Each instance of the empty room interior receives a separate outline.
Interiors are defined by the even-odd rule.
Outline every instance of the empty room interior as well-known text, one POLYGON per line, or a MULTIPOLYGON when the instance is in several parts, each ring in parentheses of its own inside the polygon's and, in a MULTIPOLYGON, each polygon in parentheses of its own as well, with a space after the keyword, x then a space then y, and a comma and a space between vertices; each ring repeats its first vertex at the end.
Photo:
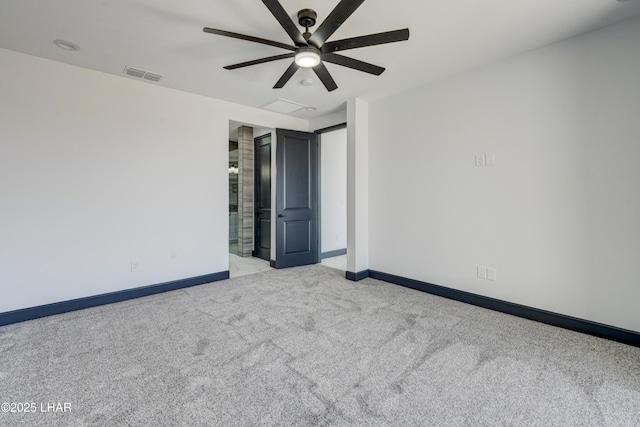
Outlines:
POLYGON ((0 1, 0 426, 135 425, 640 426, 640 0, 460 0, 456 2, 359 0, 265 0, 157 2, 149 0, 0 1))

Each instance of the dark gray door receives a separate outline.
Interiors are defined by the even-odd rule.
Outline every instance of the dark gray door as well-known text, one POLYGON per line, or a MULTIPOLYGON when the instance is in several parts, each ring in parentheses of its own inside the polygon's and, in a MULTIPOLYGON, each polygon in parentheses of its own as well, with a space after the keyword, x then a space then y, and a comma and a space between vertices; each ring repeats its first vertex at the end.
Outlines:
POLYGON ((277 129, 276 164, 276 268, 283 268, 304 265, 319 263, 318 238, 318 150, 316 134, 286 130, 277 129))
POLYGON ((255 221, 254 226, 254 236, 255 248, 253 256, 269 261, 271 257, 271 135, 269 134, 262 137, 256 138, 254 142, 255 175, 254 190, 255 221))

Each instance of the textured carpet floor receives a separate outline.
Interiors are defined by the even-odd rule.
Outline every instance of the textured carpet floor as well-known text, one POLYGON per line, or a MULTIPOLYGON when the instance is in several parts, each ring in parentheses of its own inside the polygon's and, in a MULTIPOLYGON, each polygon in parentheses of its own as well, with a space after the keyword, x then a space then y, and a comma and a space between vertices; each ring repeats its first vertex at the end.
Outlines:
POLYGON ((463 304, 371 279, 356 283, 345 280, 339 271, 319 265, 263 273, 13 325, 0 327, 0 402, 37 403, 36 413, 0 413, 1 426, 150 425, 317 425, 470 426, 493 425, 532 426, 640 426, 640 349, 463 304), (49 403, 70 403, 71 412, 45 411, 49 403))

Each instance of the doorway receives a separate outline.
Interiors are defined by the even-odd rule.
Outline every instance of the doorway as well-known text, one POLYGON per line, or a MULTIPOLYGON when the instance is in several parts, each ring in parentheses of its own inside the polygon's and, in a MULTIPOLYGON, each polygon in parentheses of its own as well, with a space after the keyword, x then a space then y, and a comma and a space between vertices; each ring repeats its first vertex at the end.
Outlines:
POLYGON ((254 207, 254 136, 260 137, 266 135, 271 135, 272 129, 239 122, 229 121, 229 253, 229 273, 231 278, 267 271, 271 269, 268 261, 255 257, 254 232, 256 225, 254 207))
POLYGON ((318 144, 320 151, 320 238, 321 264, 346 272, 347 268, 347 169, 347 130, 345 123, 314 131, 318 134, 318 144))
POLYGON ((229 268, 231 277, 267 270, 271 267, 282 268, 319 263, 322 257, 320 252, 319 151, 317 134, 279 129, 275 130, 238 122, 229 121, 230 159, 229 200, 230 212, 229 231, 230 241, 229 268), (247 266, 250 273, 240 271, 247 266), (232 243, 237 238, 237 246, 232 243))

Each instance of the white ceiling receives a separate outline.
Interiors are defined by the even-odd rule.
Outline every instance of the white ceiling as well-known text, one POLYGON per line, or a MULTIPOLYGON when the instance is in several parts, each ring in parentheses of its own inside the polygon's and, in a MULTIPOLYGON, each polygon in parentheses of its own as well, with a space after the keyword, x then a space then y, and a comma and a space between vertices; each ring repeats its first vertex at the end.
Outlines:
MULTIPOLYGON (((287 52, 274 47, 203 33, 202 28, 207 26, 292 44, 287 35, 260 0, 185 0, 179 1, 135 0, 0 0, 0 47, 121 76, 125 66, 143 69, 167 76, 159 83, 152 83, 259 108, 279 97, 318 108, 313 112, 302 110, 290 115, 308 119, 342 109, 349 97, 357 97, 372 100, 433 81, 455 73, 590 31, 620 21, 640 16, 640 0, 621 3, 615 0, 367 0, 328 41, 408 27, 411 33, 409 41, 347 51, 344 55, 386 67, 385 73, 378 77, 331 64, 326 65, 340 88, 328 93, 311 69, 300 69, 283 89, 271 89, 290 63, 289 59, 228 71, 223 66, 287 52), (65 39, 82 47, 78 52, 65 51, 53 45, 54 39, 65 39), (298 83, 307 77, 315 82, 310 88, 298 83)), ((280 0, 283 6, 294 20, 299 9, 312 8, 318 13, 318 26, 339 0, 280 0)))

